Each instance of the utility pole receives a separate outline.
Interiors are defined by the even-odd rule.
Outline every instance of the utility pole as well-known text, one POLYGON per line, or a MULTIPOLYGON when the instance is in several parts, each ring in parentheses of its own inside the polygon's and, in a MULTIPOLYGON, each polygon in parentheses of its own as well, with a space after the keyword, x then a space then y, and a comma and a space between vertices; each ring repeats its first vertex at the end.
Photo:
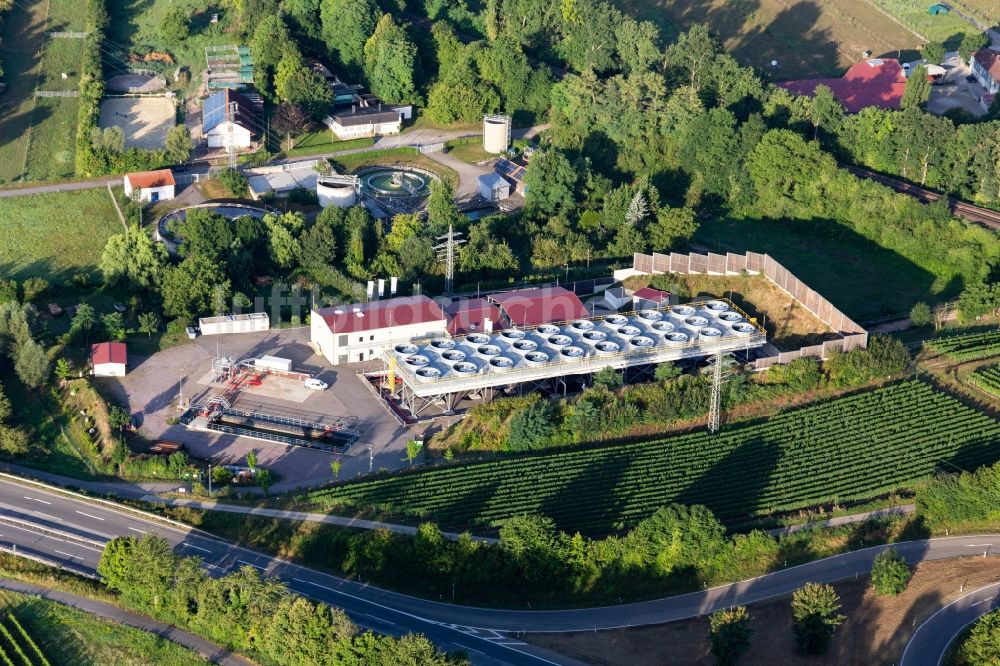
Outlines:
POLYGON ((721 352, 716 352, 714 356, 713 378, 711 394, 710 407, 708 418, 708 428, 710 433, 715 434, 719 431, 720 425, 721 405, 722 371, 723 357, 721 352))
POLYGON ((462 232, 454 232, 453 225, 449 225, 448 233, 437 238, 440 240, 445 241, 433 247, 437 251, 438 259, 445 262, 445 294, 452 294, 454 275, 455 248, 467 241, 461 238, 462 232))
POLYGON ((238 102, 231 102, 227 104, 226 115, 226 119, 228 123, 229 140, 227 149, 228 165, 230 169, 235 169, 237 165, 237 156, 235 144, 235 120, 238 109, 238 102))

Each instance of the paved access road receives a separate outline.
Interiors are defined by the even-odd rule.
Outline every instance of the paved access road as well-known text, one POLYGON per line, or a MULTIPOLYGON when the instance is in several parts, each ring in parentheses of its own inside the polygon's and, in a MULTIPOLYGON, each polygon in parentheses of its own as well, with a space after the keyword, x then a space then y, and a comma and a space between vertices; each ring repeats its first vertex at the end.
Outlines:
POLYGON ((422 633, 444 650, 466 652, 476 665, 493 666, 504 664, 518 666, 580 666, 578 662, 497 632, 468 629, 461 620, 461 607, 442 605, 455 611, 446 622, 421 617, 408 608, 409 603, 417 600, 404 595, 394 595, 360 583, 350 582, 222 541, 203 534, 118 509, 112 503, 96 503, 51 490, 39 485, 25 485, 0 478, 0 548, 39 558, 78 573, 94 575, 105 542, 116 536, 156 533, 167 539, 179 554, 201 557, 210 573, 221 575, 244 566, 250 566, 283 580, 292 591, 344 609, 359 626, 386 634, 422 633))
POLYGON ((922 666, 942 664, 949 647, 965 628, 1000 605, 1000 583, 996 583, 971 592, 944 606, 917 628, 906 647, 900 662, 900 666, 922 666))
MULTIPOLYGON (((421 599, 346 580, 261 554, 199 533, 119 511, 111 503, 99 505, 42 488, 0 479, 0 545, 41 556, 78 571, 93 572, 99 559, 101 544, 115 535, 156 532, 169 540, 179 553, 201 556, 210 570, 222 573, 247 564, 284 580, 292 590, 345 609, 359 625, 386 633, 423 632, 444 649, 468 651, 477 663, 541 664, 573 662, 516 640, 517 633, 581 631, 656 624, 703 615, 728 606, 754 603, 768 598, 790 594, 808 581, 827 582, 868 574, 874 558, 885 546, 860 550, 793 567, 750 580, 685 595, 616 606, 554 611, 517 611, 460 606, 421 599), (15 519, 28 522, 30 527, 14 523, 15 519)), ((966 556, 981 555, 1000 545, 1000 535, 943 538, 894 544, 897 550, 910 562, 966 556)))

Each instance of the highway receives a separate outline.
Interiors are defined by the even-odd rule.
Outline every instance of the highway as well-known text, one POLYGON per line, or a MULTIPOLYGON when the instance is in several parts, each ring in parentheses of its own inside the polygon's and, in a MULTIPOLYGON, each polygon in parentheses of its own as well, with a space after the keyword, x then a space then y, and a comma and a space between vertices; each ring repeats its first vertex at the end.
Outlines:
POLYGON ((919 626, 910 639, 901 658, 900 666, 926 666, 932 664, 939 666, 943 661, 951 644, 964 629, 989 612, 996 609, 1000 603, 1000 583, 996 583, 968 593, 943 607, 919 626))
MULTIPOLYGON (((207 535, 121 510, 111 503, 98 504, 38 485, 25 485, 0 477, 0 547, 17 549, 19 553, 37 556, 82 573, 92 573, 98 563, 103 543, 117 535, 156 533, 166 538, 179 554, 200 556, 211 571, 220 574, 246 565, 280 578, 294 591, 344 609, 361 626, 393 635, 413 631, 423 633, 445 650, 465 650, 476 664, 573 664, 577 662, 527 644, 517 639, 519 633, 582 631, 658 624, 702 615, 721 608, 752 603, 793 592, 807 582, 829 582, 869 574, 873 558, 885 547, 881 545, 787 568, 757 578, 684 595, 615 606, 551 611, 500 610, 446 604, 392 592, 358 582, 349 581, 234 545, 207 535)), ((899 543, 894 546, 909 562, 988 554, 1000 546, 1000 536, 979 536, 941 538, 899 543)))

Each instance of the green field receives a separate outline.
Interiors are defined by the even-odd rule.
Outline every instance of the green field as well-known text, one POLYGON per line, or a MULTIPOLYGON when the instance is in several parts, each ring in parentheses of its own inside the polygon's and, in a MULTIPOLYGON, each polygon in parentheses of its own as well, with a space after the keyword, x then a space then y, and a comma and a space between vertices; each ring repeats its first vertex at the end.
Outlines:
POLYGON ((495 524, 516 514, 535 513, 550 516, 562 530, 602 533, 632 525, 668 503, 703 504, 724 519, 789 511, 824 504, 868 499, 916 485, 942 467, 970 469, 1000 459, 1000 422, 917 380, 912 380, 779 414, 765 421, 725 427, 717 437, 704 431, 649 441, 444 467, 337 486, 309 494, 313 503, 324 507, 345 506, 432 520, 455 530, 495 524))
POLYGON ((209 663, 191 651, 151 633, 110 622, 52 601, 4 591, 0 595, 0 663, 33 666, 91 666, 97 664, 155 664, 159 666, 191 666, 209 663))
POLYGON ((1000 330, 986 331, 956 335, 942 336, 927 340, 925 346, 938 353, 947 355, 959 362, 964 362, 1000 356, 1000 330))
POLYGON ((895 314, 906 315, 915 302, 934 302, 954 295, 958 285, 940 285, 934 276, 892 251, 888 250, 840 225, 831 223, 758 220, 731 220, 710 218, 702 221, 694 241, 716 251, 744 252, 751 251, 768 254, 858 322, 895 314))
POLYGON ((936 15, 929 14, 928 9, 932 2, 921 0, 871 0, 873 4, 894 17, 911 29, 931 41, 945 42, 952 48, 957 48, 963 33, 977 31, 970 23, 955 13, 936 15))
POLYGON ((76 272, 95 270, 106 242, 110 236, 123 230, 108 192, 105 188, 0 198, 0 274, 20 280, 30 276, 42 276, 54 284, 71 280, 76 272))

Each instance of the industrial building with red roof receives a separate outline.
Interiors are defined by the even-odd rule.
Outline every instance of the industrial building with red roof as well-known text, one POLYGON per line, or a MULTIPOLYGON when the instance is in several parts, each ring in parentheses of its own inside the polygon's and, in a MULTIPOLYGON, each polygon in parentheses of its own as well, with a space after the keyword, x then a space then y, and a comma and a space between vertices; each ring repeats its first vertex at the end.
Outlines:
POLYGON ((586 316, 586 309, 576 294, 562 287, 554 286, 499 293, 489 296, 489 300, 497 305, 501 313, 503 323, 508 326, 526 327, 537 326, 542 324, 576 319, 586 316))
POLYGON ((490 332, 501 327, 500 323, 501 315, 498 307, 485 299, 480 298, 458 300, 446 306, 445 313, 448 319, 448 330, 451 335, 459 335, 477 332, 490 332))
POLYGON ((856 113, 869 106, 873 106, 885 109, 898 109, 906 86, 906 75, 898 60, 886 58, 875 58, 856 63, 840 78, 795 80, 776 84, 794 93, 812 97, 817 86, 822 85, 829 87, 848 113, 856 113))
POLYGON ((117 342, 104 342, 92 344, 90 359, 94 375, 99 377, 122 376, 126 375, 127 361, 127 347, 125 343, 117 342))

